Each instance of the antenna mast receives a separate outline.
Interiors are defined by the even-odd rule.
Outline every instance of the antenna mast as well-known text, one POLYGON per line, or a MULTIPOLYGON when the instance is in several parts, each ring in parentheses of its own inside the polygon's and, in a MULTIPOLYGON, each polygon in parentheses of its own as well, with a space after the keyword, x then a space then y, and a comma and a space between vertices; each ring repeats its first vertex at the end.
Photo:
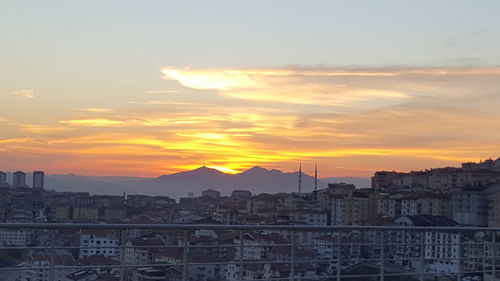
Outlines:
POLYGON ((317 161, 315 164, 315 171, 314 186, 314 191, 317 191, 317 161))
POLYGON ((301 166, 301 162, 299 162, 299 174, 298 183, 298 187, 299 193, 301 193, 301 189, 302 173, 301 166))

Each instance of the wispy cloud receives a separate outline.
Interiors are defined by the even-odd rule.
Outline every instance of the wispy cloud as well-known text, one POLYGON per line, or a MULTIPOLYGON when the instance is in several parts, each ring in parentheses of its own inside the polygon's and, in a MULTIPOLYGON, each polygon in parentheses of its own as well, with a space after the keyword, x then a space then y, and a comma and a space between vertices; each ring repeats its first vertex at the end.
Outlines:
POLYGON ((92 119, 82 119, 64 120, 60 121, 60 123, 75 126, 79 126, 98 127, 107 127, 122 126, 126 126, 126 124, 124 121, 107 119, 101 118, 94 118, 92 119))
POLYGON ((35 97, 35 93, 34 89, 20 89, 22 90, 17 90, 13 92, 10 93, 10 94, 22 97, 22 98, 31 99, 35 97))
POLYGON ((324 106, 328 106, 335 110, 356 112, 394 107, 411 102, 422 97, 449 98, 469 98, 487 94, 495 89, 500 75, 500 68, 496 67, 461 68, 430 67, 426 68, 380 68, 368 69, 334 68, 320 68, 316 69, 304 68, 262 69, 191 69, 165 68, 163 72, 165 79, 177 81, 185 87, 202 90, 214 90, 224 96, 241 99, 268 102, 324 106))
POLYGON ((166 68, 162 70, 166 79, 177 81, 184 86, 195 89, 206 90, 218 90, 222 95, 243 99, 272 102, 306 104, 319 104, 342 107, 350 106, 355 102, 360 108, 362 103, 366 106, 372 106, 376 104, 399 103, 407 97, 403 92, 375 87, 361 87, 354 84, 346 84, 338 78, 353 77, 391 77, 400 75, 400 73, 391 71, 368 70, 358 71, 354 70, 302 69, 228 69, 184 69, 166 68), (376 99, 378 103, 372 103, 376 99))
POLYGON ((47 135, 61 133, 67 132, 73 130, 73 128, 66 127, 54 126, 35 124, 22 124, 21 126, 24 131, 31 134, 38 134, 47 135))
POLYGON ((93 112, 100 113, 111 112, 111 110, 106 108, 83 108, 81 109, 82 111, 93 112))
POLYGON ((147 93, 145 94, 176 94, 181 92, 178 90, 149 90, 145 92, 147 93))

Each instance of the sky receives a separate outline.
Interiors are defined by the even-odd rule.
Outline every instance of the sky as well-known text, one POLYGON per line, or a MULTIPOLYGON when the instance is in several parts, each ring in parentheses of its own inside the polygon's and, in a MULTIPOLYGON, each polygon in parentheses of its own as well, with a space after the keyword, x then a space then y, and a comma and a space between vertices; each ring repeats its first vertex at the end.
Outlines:
POLYGON ((300 161, 305 172, 311 173, 317 161, 320 177, 349 176, 368 177, 378 170, 419 170, 433 167, 456 166, 463 162, 500 157, 500 1, 431 0, 327 1, 260 0, 248 1, 128 1, 2 0, 0 6, 0 170, 44 170, 48 173, 73 173, 85 175, 153 176, 186 170, 205 165, 227 172, 240 172, 255 165, 295 172, 300 161))

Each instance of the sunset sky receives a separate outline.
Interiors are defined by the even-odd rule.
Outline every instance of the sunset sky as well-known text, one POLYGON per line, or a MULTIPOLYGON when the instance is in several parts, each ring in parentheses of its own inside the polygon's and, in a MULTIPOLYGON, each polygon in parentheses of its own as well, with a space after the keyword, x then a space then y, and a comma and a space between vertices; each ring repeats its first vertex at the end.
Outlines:
POLYGON ((500 1, 423 0, 419 1, 318 1, 264 0, 242 1, 107 1, 39 1, 8 0, 0 2, 0 171, 44 170, 48 173, 73 173, 87 175, 155 176, 199 167, 203 164, 227 172, 239 172, 256 165, 294 172, 301 161, 305 172, 311 173, 317 160, 321 177, 346 176, 371 176, 375 170, 414 170, 443 166, 456 166, 463 162, 500 157, 500 1))

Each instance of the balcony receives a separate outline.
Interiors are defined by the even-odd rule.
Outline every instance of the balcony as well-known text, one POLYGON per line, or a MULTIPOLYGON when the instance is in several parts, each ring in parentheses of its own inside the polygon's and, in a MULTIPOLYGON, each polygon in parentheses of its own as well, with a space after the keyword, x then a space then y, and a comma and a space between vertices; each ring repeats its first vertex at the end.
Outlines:
POLYGON ((272 280, 438 280, 496 280, 500 277, 499 228, 426 227, 324 226, 270 225, 211 225, 109 224, 12 224, 6 223, 0 226, 0 280, 5 281, 156 281, 272 280), (436 239, 445 235, 454 239, 436 239))

